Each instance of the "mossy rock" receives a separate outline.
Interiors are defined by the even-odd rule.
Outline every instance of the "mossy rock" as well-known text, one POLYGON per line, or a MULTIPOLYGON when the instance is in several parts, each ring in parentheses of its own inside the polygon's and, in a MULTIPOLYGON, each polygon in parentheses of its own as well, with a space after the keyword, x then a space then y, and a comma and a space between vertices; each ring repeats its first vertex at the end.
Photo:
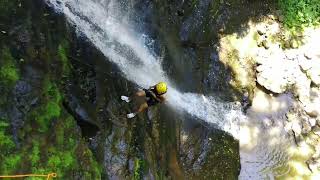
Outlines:
POLYGON ((19 70, 17 67, 15 60, 12 56, 9 48, 5 47, 1 50, 1 54, 0 59, 1 59, 0 64, 0 78, 1 82, 0 85, 8 86, 10 87, 15 84, 15 83, 19 78, 19 70))

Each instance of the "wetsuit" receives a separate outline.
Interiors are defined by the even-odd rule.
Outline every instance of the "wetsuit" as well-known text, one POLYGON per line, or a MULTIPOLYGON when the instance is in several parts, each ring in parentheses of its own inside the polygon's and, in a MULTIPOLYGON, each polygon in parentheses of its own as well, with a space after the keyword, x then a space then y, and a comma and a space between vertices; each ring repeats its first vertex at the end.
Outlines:
POLYGON ((154 93, 157 97, 157 93, 155 89, 153 88, 149 89, 142 89, 144 90, 146 95, 147 101, 146 101, 149 107, 157 104, 161 102, 159 101, 153 97, 154 96, 150 93, 154 93))

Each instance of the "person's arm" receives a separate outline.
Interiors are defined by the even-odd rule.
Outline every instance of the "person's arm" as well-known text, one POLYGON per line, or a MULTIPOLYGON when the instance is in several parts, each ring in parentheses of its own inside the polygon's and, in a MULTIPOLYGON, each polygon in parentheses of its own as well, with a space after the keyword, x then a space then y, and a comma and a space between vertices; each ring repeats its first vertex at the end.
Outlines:
POLYGON ((150 91, 150 93, 153 97, 154 98, 159 102, 161 102, 161 104, 164 100, 162 96, 159 97, 157 96, 156 95, 154 92, 150 91))
POLYGON ((154 89, 155 88, 155 84, 154 86, 150 86, 148 90, 154 89))
POLYGON ((158 98, 162 101, 159 101, 162 103, 166 101, 166 98, 162 95, 158 98))
POLYGON ((161 96, 157 96, 154 98, 156 98, 158 102, 162 103, 166 101, 166 99, 162 94, 161 96))

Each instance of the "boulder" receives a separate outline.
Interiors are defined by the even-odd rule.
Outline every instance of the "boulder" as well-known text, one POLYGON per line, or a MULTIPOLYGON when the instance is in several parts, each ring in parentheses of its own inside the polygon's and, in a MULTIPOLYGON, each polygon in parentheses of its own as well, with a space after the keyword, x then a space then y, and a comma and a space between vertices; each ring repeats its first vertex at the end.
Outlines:
POLYGON ((306 119, 302 120, 302 127, 301 131, 303 134, 307 134, 311 131, 312 127, 308 120, 309 119, 306 119))
POLYGON ((319 136, 320 136, 320 127, 319 126, 315 126, 312 130, 313 133, 319 136))
POLYGON ((316 63, 313 63, 312 67, 308 70, 307 69, 307 74, 309 78, 310 78, 313 83, 319 87, 320 85, 320 62, 316 63))
POLYGON ((313 158, 309 160, 305 163, 307 164, 309 169, 311 172, 315 172, 319 170, 320 166, 320 160, 317 159, 313 159, 313 158))
POLYGON ((298 89, 299 89, 298 94, 309 94, 309 92, 303 92, 309 89, 310 85, 307 78, 301 71, 299 66, 297 62, 283 59, 284 57, 280 55, 278 57, 276 55, 267 61, 263 61, 261 60, 257 61, 262 63, 257 68, 257 82, 264 87, 269 90, 276 93, 281 93, 286 92, 287 88, 295 84, 298 89))
POLYGON ((291 123, 291 128, 294 133, 295 136, 297 136, 301 134, 302 130, 302 126, 300 122, 298 121, 294 121, 292 122, 291 123))

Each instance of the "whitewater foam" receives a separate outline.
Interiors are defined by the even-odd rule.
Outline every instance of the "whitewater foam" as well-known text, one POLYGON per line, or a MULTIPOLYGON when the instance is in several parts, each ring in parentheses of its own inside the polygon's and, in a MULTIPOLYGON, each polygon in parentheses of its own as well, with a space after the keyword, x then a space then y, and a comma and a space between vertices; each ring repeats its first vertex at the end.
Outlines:
POLYGON ((127 17, 129 13, 127 8, 122 8, 123 4, 115 0, 102 0, 98 1, 76 0, 46 0, 47 4, 54 8, 57 12, 65 14, 68 22, 75 26, 79 35, 83 35, 95 45, 109 60, 117 65, 127 79, 142 87, 147 87, 160 81, 164 81, 168 83, 169 89, 167 96, 169 105, 179 110, 185 111, 192 115, 209 123, 213 124, 217 127, 234 135, 234 137, 238 137, 239 127, 239 118, 244 118, 240 110, 231 103, 219 102, 212 97, 206 97, 200 94, 190 93, 182 93, 177 90, 166 75, 161 66, 161 58, 157 57, 145 44, 147 35, 135 32, 133 27, 130 24, 127 17))

